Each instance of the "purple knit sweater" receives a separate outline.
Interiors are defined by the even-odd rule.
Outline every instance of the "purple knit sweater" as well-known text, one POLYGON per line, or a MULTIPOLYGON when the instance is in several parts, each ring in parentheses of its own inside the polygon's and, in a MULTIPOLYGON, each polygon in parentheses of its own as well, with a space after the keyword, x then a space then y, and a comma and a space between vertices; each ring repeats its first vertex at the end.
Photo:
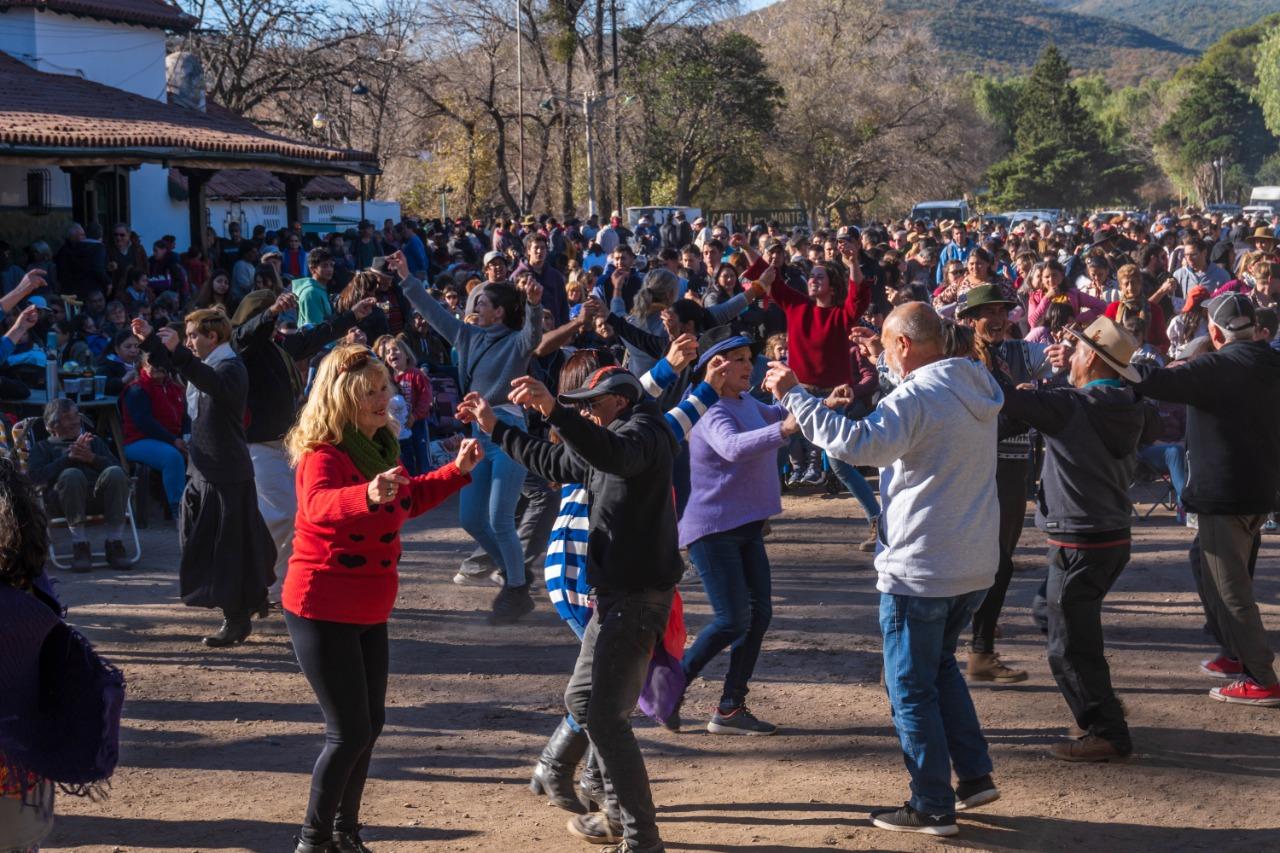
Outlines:
POLYGON ((678 526, 681 548, 709 534, 728 531, 750 522, 763 520, 782 512, 776 452, 787 443, 780 426, 787 413, 781 406, 764 404, 745 393, 737 398, 723 398, 708 410, 689 435, 691 495, 678 526))

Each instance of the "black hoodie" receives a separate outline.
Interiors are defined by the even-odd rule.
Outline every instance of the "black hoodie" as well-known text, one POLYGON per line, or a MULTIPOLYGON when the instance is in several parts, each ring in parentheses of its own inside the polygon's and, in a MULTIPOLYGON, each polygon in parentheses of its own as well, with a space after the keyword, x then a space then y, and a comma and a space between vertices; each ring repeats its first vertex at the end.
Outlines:
POLYGON ((1136 464, 1136 452, 1146 433, 1154 434, 1159 419, 1154 407, 1139 400, 1132 389, 1104 380, 1081 388, 1063 387, 1042 391, 1030 391, 1005 388, 1001 433, 1018 428, 1004 421, 1020 421, 1040 431, 1045 436, 1045 460, 1037 499, 1036 526, 1050 534, 1087 534, 1129 530, 1132 506, 1128 493, 1136 464))
POLYGON ((1188 512, 1228 515, 1266 514, 1278 508, 1277 491, 1280 487, 1280 355, 1263 342, 1244 341, 1225 344, 1221 349, 1170 368, 1137 368, 1144 376, 1135 389, 1150 398, 1188 404, 1186 444, 1189 463, 1189 476, 1182 500, 1188 512))
POLYGON ((491 438, 514 460, 550 482, 585 484, 590 500, 590 528, 588 536, 587 577, 603 601, 613 592, 651 588, 670 589, 679 581, 684 567, 679 553, 672 485, 672 467, 678 444, 655 404, 643 399, 626 409, 604 429, 568 408, 559 405, 547 420, 558 430, 564 443, 555 445, 498 421, 491 438))

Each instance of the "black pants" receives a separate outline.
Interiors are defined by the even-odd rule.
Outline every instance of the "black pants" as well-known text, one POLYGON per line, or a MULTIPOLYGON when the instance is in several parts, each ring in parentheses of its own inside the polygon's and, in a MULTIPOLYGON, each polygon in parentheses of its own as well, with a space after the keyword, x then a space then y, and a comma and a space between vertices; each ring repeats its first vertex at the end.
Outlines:
POLYGON ((990 653, 994 651, 995 630, 1013 573, 1013 559, 1024 525, 1026 510, 1026 481, 1029 463, 1025 460, 997 459, 996 482, 999 510, 999 561, 994 582, 973 618, 973 631, 972 650, 979 653, 990 653))
POLYGON ((646 766, 629 720, 644 685, 654 647, 664 635, 673 597, 674 590, 642 589, 599 594, 597 607, 583 637, 580 652, 565 693, 566 709, 587 731, 603 773, 609 818, 622 824, 626 841, 635 849, 655 848, 661 844, 646 766))
POLYGON ((1130 559, 1130 544, 1101 548, 1069 548, 1051 544, 1048 551, 1049 565, 1046 594, 1048 622, 1048 660, 1055 679, 1079 727, 1110 742, 1123 753, 1131 752, 1132 745, 1124 714, 1112 686, 1108 664, 1105 656, 1101 614, 1102 601, 1130 559))
POLYGON ((326 723, 325 743, 313 771, 310 798, 300 838, 314 845, 329 842, 333 831, 354 832, 358 829, 359 808, 374 745, 384 725, 389 659, 387 624, 359 625, 307 619, 285 611, 285 618, 297 659, 319 701, 326 723))

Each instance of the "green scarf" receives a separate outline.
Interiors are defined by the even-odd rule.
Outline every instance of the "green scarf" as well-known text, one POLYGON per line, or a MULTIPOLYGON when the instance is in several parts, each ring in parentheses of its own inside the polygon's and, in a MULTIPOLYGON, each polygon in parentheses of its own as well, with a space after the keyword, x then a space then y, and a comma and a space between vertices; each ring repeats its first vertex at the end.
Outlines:
POLYGON ((387 427, 379 428, 371 440, 353 426, 346 426, 343 431, 343 436, 337 447, 349 456, 360 472, 365 478, 371 480, 377 475, 398 465, 400 460, 400 444, 394 433, 387 427))

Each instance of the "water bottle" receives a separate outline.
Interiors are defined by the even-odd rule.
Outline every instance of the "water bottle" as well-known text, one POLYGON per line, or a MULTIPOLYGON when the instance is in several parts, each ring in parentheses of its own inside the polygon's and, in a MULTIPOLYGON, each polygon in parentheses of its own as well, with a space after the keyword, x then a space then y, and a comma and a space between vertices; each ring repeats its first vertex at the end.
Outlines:
POLYGON ((45 352, 46 359, 45 370, 46 397, 50 402, 59 395, 57 337, 55 331, 51 330, 47 334, 45 352))

